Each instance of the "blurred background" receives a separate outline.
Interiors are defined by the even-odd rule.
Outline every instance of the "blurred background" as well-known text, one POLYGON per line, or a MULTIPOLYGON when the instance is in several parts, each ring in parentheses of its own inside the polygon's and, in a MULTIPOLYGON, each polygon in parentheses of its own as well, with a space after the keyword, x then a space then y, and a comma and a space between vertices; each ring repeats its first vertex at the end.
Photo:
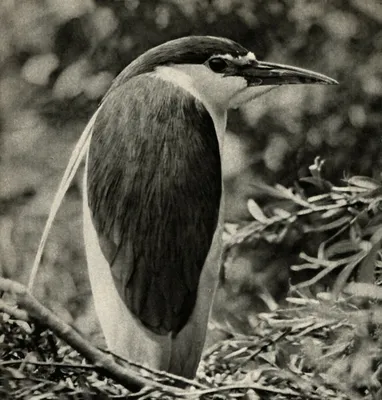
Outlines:
MULTIPOLYGON (((378 0, 340 0, 336 1, 296 0, 144 0, 3 0, 0 5, 0 274, 26 282, 53 197, 74 145, 86 123, 113 79, 129 62, 147 49, 171 39, 192 34, 208 34, 228 37, 253 50, 259 59, 309 68, 333 77, 341 83, 338 87, 294 86, 277 88, 242 109, 229 113, 228 136, 223 168, 225 177, 227 222, 251 220, 246 204, 249 197, 266 206, 268 199, 256 183, 291 185, 308 174, 308 167, 317 155, 325 159, 324 173, 333 183, 353 174, 379 178, 382 170, 381 122, 382 84, 382 3, 378 0)), ((80 173, 70 188, 50 236, 40 269, 35 291, 37 296, 64 319, 94 338, 100 338, 98 324, 94 316, 81 238, 81 178, 80 173)), ((276 307, 288 289, 289 265, 296 261, 299 250, 287 244, 272 245, 260 241, 256 246, 236 248, 232 263, 219 290, 213 315, 217 326, 224 330, 249 331, 251 314, 276 307)))

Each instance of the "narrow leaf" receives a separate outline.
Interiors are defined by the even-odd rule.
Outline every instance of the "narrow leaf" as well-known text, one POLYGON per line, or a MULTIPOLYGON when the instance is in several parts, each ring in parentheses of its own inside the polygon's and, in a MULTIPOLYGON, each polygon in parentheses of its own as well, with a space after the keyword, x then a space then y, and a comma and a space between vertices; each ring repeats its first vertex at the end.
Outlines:
POLYGON ((381 241, 382 239, 382 226, 375 231, 370 239, 370 242, 374 244, 375 244, 381 241))
POLYGON ((374 283, 375 278, 375 269, 376 267, 375 262, 378 255, 378 251, 380 250, 381 246, 381 241, 377 241, 379 242, 375 243, 361 264, 358 270, 357 279, 358 282, 374 283))
POLYGON ((350 240, 341 240, 328 247, 326 250, 326 258, 330 259, 331 257, 339 255, 354 252, 358 250, 358 246, 353 242, 350 240))
POLYGON ((277 216, 282 218, 285 219, 289 218, 292 214, 289 212, 283 209, 277 207, 273 209, 273 213, 277 216))
POLYGON ((364 176, 354 176, 347 180, 349 184, 363 188, 367 189, 372 190, 376 189, 381 186, 381 182, 378 182, 377 180, 364 176))
POLYGON ((249 199, 247 203, 247 206, 248 210, 255 220, 256 220, 264 224, 265 224, 269 222, 269 220, 265 215, 259 206, 253 199, 249 199))
POLYGON ((332 217, 338 214, 342 214, 346 211, 342 208, 332 208, 334 209, 330 209, 322 214, 321 217, 323 219, 332 217))
POLYGON ((316 227, 309 228, 308 227, 307 232, 313 232, 311 231, 317 232, 321 232, 333 229, 338 228, 348 223, 353 218, 350 216, 344 216, 330 223, 326 224, 316 227))
POLYGON ((365 251, 359 253, 357 257, 344 268, 339 274, 336 279, 335 283, 333 287, 332 293, 335 299, 337 299, 341 291, 342 291, 346 284, 351 274, 359 263, 359 262, 363 260, 367 254, 365 251))
POLYGON ((382 301, 382 287, 369 283, 361 283, 351 282, 343 289, 344 293, 350 295, 365 298, 372 300, 377 300, 382 301))

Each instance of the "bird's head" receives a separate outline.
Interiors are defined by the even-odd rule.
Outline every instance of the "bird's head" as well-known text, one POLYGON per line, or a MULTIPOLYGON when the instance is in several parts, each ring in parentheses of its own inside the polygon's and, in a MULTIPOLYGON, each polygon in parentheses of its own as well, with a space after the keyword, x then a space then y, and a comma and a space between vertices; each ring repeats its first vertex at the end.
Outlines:
POLYGON ((206 36, 189 36, 164 43, 147 51, 131 63, 120 75, 116 80, 113 86, 118 85, 125 80, 144 73, 152 73, 164 79, 171 81, 189 91, 215 108, 227 109, 236 108, 258 96, 259 92, 259 87, 272 85, 301 84, 338 84, 335 80, 321 74, 308 70, 290 66, 260 61, 256 58, 255 54, 234 41, 225 38, 206 36))

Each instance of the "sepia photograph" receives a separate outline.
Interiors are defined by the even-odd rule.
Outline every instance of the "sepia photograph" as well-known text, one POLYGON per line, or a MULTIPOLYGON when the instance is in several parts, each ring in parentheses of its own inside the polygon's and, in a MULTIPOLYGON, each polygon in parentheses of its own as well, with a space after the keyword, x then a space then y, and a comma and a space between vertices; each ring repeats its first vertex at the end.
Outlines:
POLYGON ((0 398, 6 400, 174 399, 193 400, 382 400, 382 2, 377 0, 2 0, 0 4, 0 398))

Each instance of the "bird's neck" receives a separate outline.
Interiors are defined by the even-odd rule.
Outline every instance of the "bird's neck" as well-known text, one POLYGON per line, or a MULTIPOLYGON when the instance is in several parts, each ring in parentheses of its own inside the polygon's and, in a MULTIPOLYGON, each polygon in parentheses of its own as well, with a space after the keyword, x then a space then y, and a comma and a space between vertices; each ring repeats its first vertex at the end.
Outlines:
POLYGON ((169 66, 163 66, 156 68, 155 72, 151 73, 151 76, 170 82, 190 94, 202 103, 210 115, 213 121, 219 145, 220 154, 223 154, 224 135, 226 131, 227 117, 227 110, 225 108, 213 103, 205 96, 196 89, 191 79, 187 74, 176 68, 169 66))

